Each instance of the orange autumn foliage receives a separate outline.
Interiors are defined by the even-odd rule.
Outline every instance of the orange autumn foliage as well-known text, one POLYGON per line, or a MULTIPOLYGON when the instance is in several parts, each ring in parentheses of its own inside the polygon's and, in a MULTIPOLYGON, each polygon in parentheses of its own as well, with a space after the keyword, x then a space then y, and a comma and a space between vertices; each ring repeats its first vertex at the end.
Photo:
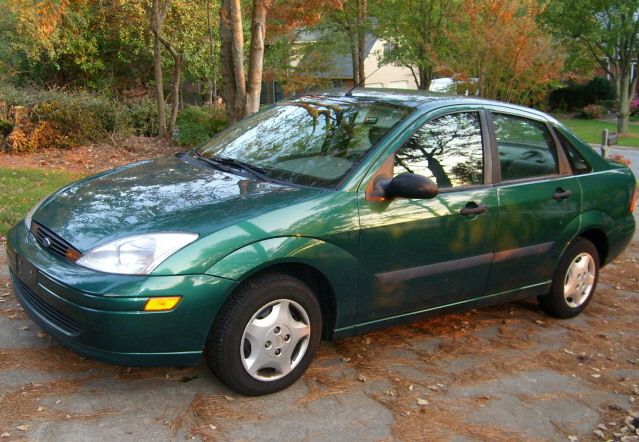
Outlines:
POLYGON ((523 104, 535 104, 545 92, 546 86, 550 81, 558 79, 562 68, 562 59, 552 45, 550 37, 541 31, 535 20, 541 11, 536 0, 468 0, 464 2, 465 13, 460 16, 459 21, 465 32, 449 35, 456 45, 456 57, 448 67, 450 72, 465 78, 477 78, 477 86, 482 97, 523 104))

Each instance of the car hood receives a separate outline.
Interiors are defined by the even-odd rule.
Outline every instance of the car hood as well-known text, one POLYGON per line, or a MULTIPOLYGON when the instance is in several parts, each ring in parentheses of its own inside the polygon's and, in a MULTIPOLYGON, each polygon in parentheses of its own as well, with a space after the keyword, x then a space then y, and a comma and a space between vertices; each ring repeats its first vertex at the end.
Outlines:
POLYGON ((82 252, 112 240, 134 234, 164 231, 182 231, 195 232, 203 236, 238 222, 322 192, 318 189, 300 188, 267 183, 228 173, 217 171, 206 165, 202 165, 173 156, 137 163, 108 171, 80 181, 62 190, 43 203, 33 215, 33 219, 54 232, 82 252))

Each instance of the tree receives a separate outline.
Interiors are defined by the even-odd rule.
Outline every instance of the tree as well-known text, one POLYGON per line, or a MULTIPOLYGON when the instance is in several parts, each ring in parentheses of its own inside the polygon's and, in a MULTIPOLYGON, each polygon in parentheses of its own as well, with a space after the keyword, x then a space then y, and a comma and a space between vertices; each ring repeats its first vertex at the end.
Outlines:
POLYGON ((349 39, 341 26, 335 19, 340 16, 342 9, 346 7, 341 0, 298 0, 294 2, 286 0, 278 0, 270 10, 267 22, 268 48, 265 55, 265 70, 271 74, 282 84, 285 91, 290 92, 330 86, 329 80, 321 74, 335 68, 332 59, 335 54, 350 50, 349 39))
POLYGON ((368 0, 345 0, 341 8, 335 8, 328 16, 327 22, 341 32, 348 43, 352 61, 352 69, 353 75, 352 80, 354 85, 365 86, 366 73, 365 70, 366 48, 366 35, 372 32, 372 24, 370 20, 369 13, 368 0))
POLYGON ((221 67, 222 79, 222 94, 224 98, 229 123, 233 123, 257 111, 259 106, 263 69, 267 25, 273 33, 272 38, 281 36, 296 28, 310 25, 321 18, 321 11, 329 5, 339 3, 339 0, 299 0, 292 2, 288 0, 251 0, 250 27, 250 42, 248 56, 245 58, 242 7, 240 0, 222 0, 220 10, 221 67), (272 5, 277 6, 271 20, 267 21, 272 5))
POLYGON ((242 13, 240 0, 222 0, 220 11, 220 21, 222 90, 227 112, 227 117, 230 124, 234 123, 258 110, 261 86, 267 12, 272 0, 252 0, 251 25, 251 40, 248 59, 248 77, 245 71, 244 62, 244 39, 242 13))
POLYGON ((592 57, 596 59, 600 67, 612 78, 619 101, 618 122, 618 131, 622 133, 628 132, 630 104, 635 95, 639 72, 632 67, 639 57, 639 0, 555 0, 549 3, 543 18, 544 23, 558 35, 575 42, 585 48, 592 57))
POLYGON ((521 104, 533 104, 545 94, 549 83, 556 80, 560 74, 562 66, 562 58, 553 47, 550 37, 541 30, 535 20, 540 13, 536 0, 465 0, 462 13, 455 19, 457 25, 446 35, 455 48, 455 54, 446 59, 444 72, 470 83, 483 97, 521 104))
POLYGON ((390 50, 384 55, 383 62, 410 67, 419 89, 428 90, 442 62, 451 52, 450 32, 455 22, 455 17, 460 16, 462 0, 378 0, 376 4, 376 11, 375 15, 379 21, 377 32, 379 36, 388 41, 390 50))
MULTIPOLYGON (((154 35, 153 58, 154 67, 155 87, 158 116, 158 129, 160 137, 167 137, 167 133, 171 135, 171 132, 167 132, 167 126, 164 102, 164 91, 162 61, 162 48, 164 40, 163 37, 163 28, 168 12, 170 6, 171 0, 153 0, 151 8, 151 29, 154 35)), ((178 55, 176 66, 179 66, 178 71, 178 76, 181 72, 181 60, 178 55)), ((176 102, 174 95, 174 105, 176 102)))

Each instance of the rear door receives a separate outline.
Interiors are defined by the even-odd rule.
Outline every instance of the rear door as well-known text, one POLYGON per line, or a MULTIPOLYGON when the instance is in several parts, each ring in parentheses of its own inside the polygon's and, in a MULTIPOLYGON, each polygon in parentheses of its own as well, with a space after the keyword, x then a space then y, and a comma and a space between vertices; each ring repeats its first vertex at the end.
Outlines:
POLYGON ((579 216, 581 209, 581 189, 577 178, 573 176, 563 150, 559 148, 546 122, 511 113, 494 111, 491 119, 494 130, 493 142, 496 147, 497 191, 499 202, 494 262, 491 270, 487 292, 491 294, 526 288, 530 294, 541 294, 546 291, 558 259, 569 241, 576 235, 579 229, 579 216))

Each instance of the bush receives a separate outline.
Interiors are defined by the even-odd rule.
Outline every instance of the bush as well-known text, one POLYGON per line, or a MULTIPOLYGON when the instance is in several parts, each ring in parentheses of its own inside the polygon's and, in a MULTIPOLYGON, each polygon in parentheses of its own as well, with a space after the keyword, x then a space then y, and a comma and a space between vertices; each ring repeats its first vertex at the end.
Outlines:
POLYGON ((189 106, 178 114, 176 125, 176 132, 173 136, 181 146, 196 146, 206 141, 214 135, 224 129, 227 125, 226 116, 223 107, 201 107, 189 106))
POLYGON ((586 106, 582 109, 581 114, 581 118, 591 119, 595 119, 602 118, 605 112, 603 107, 599 105, 593 104, 592 105, 586 106))
POLYGON ((2 149, 17 152, 34 152, 48 147, 69 148, 88 141, 99 141, 113 134, 157 136, 157 113, 154 100, 146 98, 128 102, 116 100, 105 95, 85 92, 62 92, 58 90, 22 89, 0 82, 0 145, 2 149))
POLYGON ((152 137, 157 136, 159 131, 158 126, 158 122, 156 102, 152 99, 147 97, 130 101, 126 104, 129 115, 131 119, 130 123, 133 130, 133 134, 137 136, 143 136, 152 137))
POLYGON ((582 85, 572 85, 552 91, 549 95, 548 99, 549 107, 554 110, 559 111, 569 111, 579 109, 592 104, 603 101, 604 102, 615 99, 614 86, 610 81, 602 77, 595 77, 589 83, 582 85))

